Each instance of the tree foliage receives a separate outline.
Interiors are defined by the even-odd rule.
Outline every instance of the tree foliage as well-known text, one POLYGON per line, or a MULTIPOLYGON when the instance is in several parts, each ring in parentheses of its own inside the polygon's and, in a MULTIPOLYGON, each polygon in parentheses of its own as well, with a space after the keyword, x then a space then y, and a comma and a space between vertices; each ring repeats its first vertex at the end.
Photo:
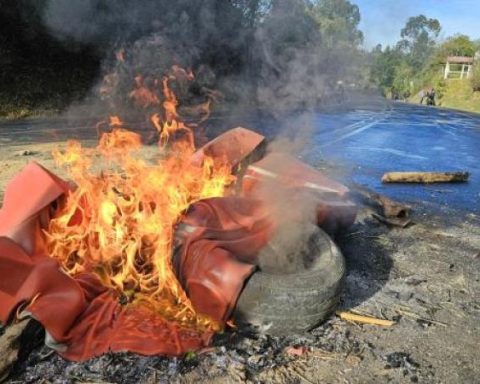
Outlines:
POLYGON ((371 67, 370 65, 372 79, 375 83, 377 85, 383 89, 390 88, 394 84, 396 73, 396 68, 400 65, 403 60, 403 55, 399 50, 388 46, 382 51, 382 46, 377 46, 375 50, 372 53, 371 67))
POLYGON ((445 58, 449 56, 462 56, 473 57, 476 51, 476 47, 475 44, 468 36, 459 34, 461 35, 456 35, 449 38, 439 45, 436 50, 436 59, 440 62, 444 62, 445 58))
POLYGON ((312 2, 309 12, 316 23, 323 37, 323 43, 327 48, 338 47, 346 48, 349 47, 357 47, 363 40, 363 33, 357 28, 360 21, 360 11, 357 5, 353 4, 347 0, 318 0, 312 2))
POLYGON ((37 110, 56 110, 75 100, 84 96, 98 75, 100 60, 94 47, 70 41, 68 45, 60 42, 53 38, 42 22, 40 8, 46 1, 40 0, 34 2, 30 0, 20 0, 16 1, 0 0, 0 116, 10 115, 14 117, 26 115, 37 110))
MULTIPOLYGON (((359 8, 348 0, 192 0, 136 0, 133 5, 130 0, 110 2, 102 0, 20 0, 16 1, 0 0, 0 46, 2 53, 0 60, 0 75, 5 79, 12 79, 20 64, 25 62, 25 78, 36 90, 46 77, 35 74, 37 68, 58 68, 56 84, 74 83, 69 87, 76 90, 75 79, 85 78, 86 82, 80 87, 84 94, 96 79, 101 69, 100 58, 109 55, 121 45, 133 45, 151 35, 161 36, 160 52, 142 52, 146 61, 162 55, 155 63, 168 67, 168 62, 177 62, 194 70, 203 65, 209 67, 219 81, 226 79, 232 94, 244 89, 251 94, 257 89, 270 89, 273 93, 270 98, 296 94, 312 100, 325 88, 331 87, 354 70, 354 63, 361 55, 360 46, 363 37, 358 28, 360 17, 359 8), (72 81, 65 73, 79 72, 72 81)), ((66 85, 58 100, 72 100, 66 85)), ((12 93, 13 82, 2 87, 7 99, 12 93)), ((31 100, 42 99, 32 95, 31 100)))
POLYGON ((471 84, 474 91, 480 91, 480 65, 477 64, 477 65, 473 67, 473 70, 471 78, 471 84))
POLYGON ((420 66, 425 63, 433 51, 438 36, 441 30, 440 22, 436 19, 430 19, 423 15, 409 18, 405 26, 401 31, 401 39, 397 45, 398 49, 405 53, 411 66, 420 66))
MULTIPOLYGON (((443 66, 448 56, 464 56, 473 57, 480 48, 480 41, 473 41, 466 35, 454 35, 441 42, 437 40, 442 27, 438 20, 428 18, 423 15, 409 18, 405 26, 400 32, 400 39, 394 47, 383 48, 379 45, 370 52, 370 75, 373 82, 383 89, 385 93, 395 93, 402 97, 415 94, 421 89, 428 87, 436 88, 438 97, 441 98, 447 84, 443 77, 443 66)), ((480 91, 480 65, 477 61, 473 69, 471 83, 473 91, 480 91)))

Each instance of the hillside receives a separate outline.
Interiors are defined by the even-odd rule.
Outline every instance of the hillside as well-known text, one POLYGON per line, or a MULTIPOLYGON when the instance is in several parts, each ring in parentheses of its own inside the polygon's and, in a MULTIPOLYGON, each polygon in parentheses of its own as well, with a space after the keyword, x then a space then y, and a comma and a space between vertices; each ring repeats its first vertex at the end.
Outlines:
MULTIPOLYGON (((438 81, 436 88, 437 94, 437 105, 448 108, 480 113, 480 92, 473 92, 470 82, 466 80, 452 79, 444 80, 438 81)), ((414 103, 419 103, 419 97, 417 93, 409 100, 414 103)))
POLYGON ((480 113, 480 92, 473 92, 471 85, 469 81, 466 81, 451 79, 445 82, 445 86, 438 90, 442 97, 438 99, 438 104, 445 107, 480 113))

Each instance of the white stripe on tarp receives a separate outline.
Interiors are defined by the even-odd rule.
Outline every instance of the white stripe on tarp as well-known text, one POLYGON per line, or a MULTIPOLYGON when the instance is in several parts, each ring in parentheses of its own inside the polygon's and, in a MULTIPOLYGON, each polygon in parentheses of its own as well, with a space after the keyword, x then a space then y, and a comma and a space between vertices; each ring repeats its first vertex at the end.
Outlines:
MULTIPOLYGON (((338 194, 340 193, 338 190, 327 187, 321 186, 317 184, 310 182, 306 182, 301 185, 307 188, 325 191, 325 192, 329 192, 338 194)), ((278 175, 270 171, 264 169, 257 166, 252 166, 252 165, 247 168, 261 175, 266 176, 272 178, 278 178, 278 175)), ((246 177, 251 177, 253 176, 246 175, 246 177)))

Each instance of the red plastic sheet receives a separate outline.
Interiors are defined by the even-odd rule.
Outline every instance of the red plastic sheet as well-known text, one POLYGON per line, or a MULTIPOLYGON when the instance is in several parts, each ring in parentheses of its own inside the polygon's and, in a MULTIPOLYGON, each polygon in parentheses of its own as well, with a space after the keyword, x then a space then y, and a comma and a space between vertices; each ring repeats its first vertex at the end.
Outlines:
POLYGON ((236 304, 245 280, 253 273, 258 253, 267 243, 274 229, 274 224, 263 203, 257 200, 235 197, 225 197, 201 201, 192 206, 179 228, 178 236, 183 238, 183 247, 175 254, 174 264, 181 283, 195 308, 202 313, 207 314, 221 324, 227 321, 236 304))
POLYGON ((283 209, 285 204, 296 209, 290 210, 288 219, 306 219, 299 207, 303 207, 311 212, 316 223, 329 232, 334 233, 341 229, 347 228, 352 225, 356 217, 357 209, 354 203, 348 197, 349 189, 343 185, 325 176, 325 175, 290 155, 283 153, 274 152, 267 154, 264 158, 248 167, 243 178, 242 189, 245 196, 271 200, 283 204, 279 207, 284 216, 288 211, 283 209))
MULTIPOLYGON (((177 355, 206 346, 213 333, 183 328, 162 318, 145 306, 137 305, 121 306, 117 294, 103 287, 93 274, 81 274, 71 278, 61 271, 56 261, 43 252, 41 231, 49 221, 42 219, 47 216, 52 204, 70 189, 66 183, 35 163, 27 166, 8 186, 0 216, 2 221, 0 243, 0 321, 5 324, 14 319, 15 314, 34 317, 46 328, 49 343, 65 358, 78 361, 85 360, 109 351, 130 351, 148 355, 156 354, 177 355)), ((180 252, 181 278, 197 310, 212 317, 222 324, 228 319, 246 278, 253 272, 255 255, 266 241, 271 225, 259 202, 251 199, 235 198, 208 199, 193 206, 183 223, 184 244, 180 252)))
POLYGON ((103 287, 92 274, 81 274, 72 279, 60 271, 56 261, 46 256, 30 256, 23 249, 8 238, 2 237, 0 242, 0 319, 4 324, 17 313, 21 316, 31 316, 36 319, 44 326, 48 336, 47 341, 64 357, 70 360, 81 361, 107 352, 130 351, 148 355, 153 354, 177 355, 206 346, 212 334, 179 328, 176 324, 166 321, 148 308, 140 305, 122 307, 115 293, 103 287))
POLYGON ((29 253, 33 255, 43 252, 43 243, 42 239, 39 235, 41 226, 45 227, 48 224, 50 212, 48 208, 56 199, 70 190, 72 188, 66 182, 36 163, 32 162, 26 166, 23 170, 12 179, 6 188, 2 209, 0 211, 0 236, 6 236, 17 242, 20 245, 29 253))
POLYGON ((253 153, 258 148, 265 142, 265 137, 257 133, 242 127, 236 127, 238 128, 231 129, 212 140, 194 153, 192 157, 192 163, 194 164, 201 165, 205 157, 208 156, 214 159, 230 165, 231 168, 234 169, 253 153))
MULTIPOLYGON (((46 229, 55 205, 63 195, 71 190, 71 186, 36 163, 31 163, 8 184, 0 217, 0 321, 6 324, 18 316, 32 316, 46 328, 48 343, 67 359, 81 361, 111 351, 130 351, 148 355, 158 354, 177 355, 206 346, 213 333, 183 328, 162 318, 147 307, 140 304, 121 306, 117 292, 105 289, 93 274, 81 274, 71 278, 61 271, 57 262, 46 254, 42 230, 46 229)), ((177 230, 180 247, 175 251, 173 262, 179 279, 197 311, 210 316, 222 325, 228 320, 246 280, 254 272, 257 253, 268 241, 274 229, 273 215, 265 203, 256 198, 254 191, 275 178, 276 187, 329 192, 316 195, 318 208, 317 220, 322 224, 332 218, 340 225, 347 226, 353 222, 355 210, 350 209, 342 220, 338 214, 340 205, 348 203, 345 187, 330 180, 293 158, 272 154, 248 168, 244 182, 244 197, 227 197, 204 200, 192 206, 177 230)), ((264 137, 241 127, 218 137, 195 154, 192 161, 201 162, 205 154, 221 157, 233 166, 239 165, 263 143, 264 137)), ((295 204, 293 199, 288 206, 295 204)))

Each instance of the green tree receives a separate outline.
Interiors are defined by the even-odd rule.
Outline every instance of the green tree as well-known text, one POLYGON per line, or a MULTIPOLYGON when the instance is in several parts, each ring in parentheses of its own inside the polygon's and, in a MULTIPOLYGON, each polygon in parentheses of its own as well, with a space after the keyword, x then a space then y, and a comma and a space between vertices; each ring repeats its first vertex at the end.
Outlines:
POLYGON ((310 14, 317 24, 322 36, 322 43, 326 48, 340 47, 345 48, 350 46, 356 47, 363 42, 363 33, 357 28, 360 21, 360 12, 358 6, 347 0, 316 0, 311 2, 311 7, 308 9, 310 14))
POLYGON ((476 92, 480 91, 480 64, 477 63, 477 64, 473 66, 473 69, 471 79, 470 78, 472 88, 474 92, 476 92))
POLYGON ((272 5, 272 0, 232 0, 231 2, 233 6, 241 10, 243 15, 243 24, 248 28, 252 28, 259 23, 263 19, 270 9, 272 5))
POLYGON ((476 53, 478 51, 480 51, 480 39, 477 39, 473 41, 473 42, 475 49, 476 53))
POLYGON ((358 6, 347 0, 312 0, 307 2, 307 13, 315 23, 320 35, 320 40, 316 43, 319 47, 318 55, 321 56, 321 71, 329 74, 329 81, 333 84, 338 81, 350 81, 356 83, 361 82, 362 78, 361 70, 363 58, 363 53, 360 48, 363 38, 363 34, 358 28, 360 20, 360 12, 358 6))
POLYGON ((439 61, 443 62, 447 56, 464 56, 473 57, 475 53, 476 49, 475 44, 468 36, 459 34, 461 35, 456 35, 449 38, 441 44, 440 44, 436 50, 436 57, 439 61))
POLYGON ((404 58, 403 54, 397 49, 387 46, 383 51, 381 46, 377 46, 371 53, 370 77, 373 83, 377 85, 384 90, 389 89, 393 86, 397 67, 400 66, 404 58))
POLYGON ((412 89, 412 85, 415 74, 413 69, 406 61, 402 61, 395 67, 393 83, 393 87, 397 92, 400 97, 408 97, 411 93, 412 89))
POLYGON ((409 18, 405 26, 401 31, 401 39, 396 46, 408 56, 409 64, 413 67, 420 67, 425 64, 432 53, 436 44, 436 40, 441 30, 441 25, 437 19, 428 18, 424 15, 421 15, 409 18))

